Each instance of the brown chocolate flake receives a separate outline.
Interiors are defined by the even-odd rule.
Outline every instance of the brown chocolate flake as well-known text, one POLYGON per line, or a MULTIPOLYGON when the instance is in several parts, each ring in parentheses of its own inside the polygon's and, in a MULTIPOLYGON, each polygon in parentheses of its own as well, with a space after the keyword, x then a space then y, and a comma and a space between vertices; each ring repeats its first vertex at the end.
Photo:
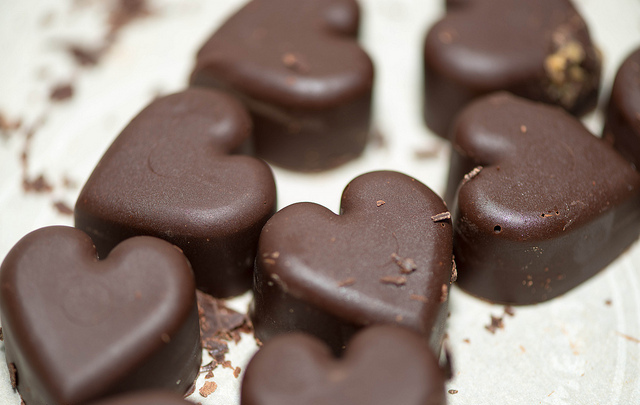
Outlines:
POLYGON ((104 52, 107 49, 104 47, 90 48, 86 46, 78 44, 70 43, 65 46, 65 49, 68 53, 73 59, 76 64, 83 67, 89 67, 97 65, 104 52))
POLYGON ((385 201, 383 200, 377 200, 376 202, 376 206, 379 207, 385 204, 385 201))
POLYGON ((310 71, 310 67, 308 63, 298 54, 290 53, 292 52, 288 52, 283 55, 282 60, 283 64, 289 69, 295 72, 300 73, 307 73, 310 71))
POLYGON ((405 285, 407 281, 406 277, 402 276, 385 276, 380 278, 380 283, 384 284, 388 284, 397 286, 401 286, 405 285))
POLYGON ((508 305, 504 307, 504 314, 512 317, 515 315, 515 311, 513 307, 509 305, 508 305))
POLYGON ((476 167, 468 173, 464 175, 462 182, 462 185, 466 184, 467 182, 471 180, 479 174, 483 168, 482 166, 478 166, 476 167))
POLYGON ((433 222, 438 222, 450 220, 451 219, 451 215, 449 211, 446 211, 430 217, 433 222))
POLYGON ((186 398, 193 394, 195 391, 196 387, 195 380, 191 385, 187 391, 184 395, 184 398, 186 398))
POLYGON ((494 335, 497 330, 498 329, 504 329, 503 317, 497 317, 493 315, 491 315, 491 324, 489 325, 485 325, 485 329, 486 329, 494 335))
POLYGON ((448 287, 446 284, 442 284, 441 290, 441 294, 440 301, 442 303, 446 301, 448 297, 448 287))
POLYGON ((60 83, 53 87, 50 92, 50 100, 55 102, 59 101, 63 101, 69 99, 73 96, 74 90, 70 83, 60 83))
POLYGON ((214 375, 213 371, 210 370, 205 376, 204 378, 206 379, 210 379, 214 377, 214 375))
POLYGON ((71 216, 74 212, 72 208, 64 202, 62 201, 55 201, 53 205, 54 207, 60 214, 65 215, 71 216))
POLYGON ((53 191, 53 186, 47 181, 43 174, 40 175, 34 179, 31 179, 23 175, 22 184, 24 192, 47 193, 53 191))
POLYGON ((236 379, 238 378, 241 372, 241 368, 240 367, 236 367, 234 370, 233 374, 236 379))
POLYGON ((14 363, 9 363, 8 366, 10 381, 11 385, 14 390, 17 389, 18 379, 18 375, 16 367, 14 363))
POLYGON ((453 389, 451 389, 447 391, 449 392, 447 393, 452 394, 456 394, 460 391, 453 389))
POLYGON ((202 397, 206 398, 210 395, 215 392, 217 388, 217 384, 213 381, 206 381, 202 387, 200 388, 199 392, 202 397))
POLYGON ((352 277, 350 277, 346 279, 341 281, 338 283, 338 287, 346 287, 354 285, 356 281, 356 279, 352 277))
POLYGON ((410 297, 411 300, 422 302, 425 303, 429 302, 427 297, 423 295, 411 294, 410 297))
POLYGON ((458 274, 457 271, 457 266, 455 260, 455 258, 453 258, 452 261, 452 270, 450 280, 450 284, 452 284, 456 281, 457 281, 458 274))
POLYGON ((414 272, 417 268, 417 264, 415 262, 412 258, 403 258, 395 253, 394 252, 391 256, 394 261, 399 267, 402 274, 410 274, 414 272))

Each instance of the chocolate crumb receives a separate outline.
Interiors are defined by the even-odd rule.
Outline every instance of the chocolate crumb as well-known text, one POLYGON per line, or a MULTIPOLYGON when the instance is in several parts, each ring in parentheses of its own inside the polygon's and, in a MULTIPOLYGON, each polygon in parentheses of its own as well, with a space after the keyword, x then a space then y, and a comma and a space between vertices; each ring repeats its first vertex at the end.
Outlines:
POLYGON ((493 315, 491 315, 491 324, 489 325, 485 325, 485 329, 486 329, 494 335, 497 330, 498 329, 504 329, 503 317, 497 317, 493 315))
POLYGON ((447 393, 452 394, 456 394, 460 391, 453 389, 451 389, 447 391, 449 392, 447 393))
POLYGON ((427 297, 423 295, 411 294, 410 297, 411 300, 427 303, 428 301, 427 297))
POLYGON ((89 67, 97 65, 105 50, 105 47, 91 48, 78 44, 70 43, 65 46, 66 50, 73 59, 77 65, 85 67, 89 67))
POLYGON ((210 395, 215 392, 217 388, 217 384, 213 381, 206 381, 202 387, 200 388, 199 392, 202 397, 206 398, 210 395))
POLYGON ((193 394, 195 391, 196 387, 195 380, 191 385, 187 391, 184 395, 184 398, 186 398, 193 394))
POLYGON ((341 281, 338 283, 338 287, 347 287, 355 284, 356 280, 355 278, 351 277, 341 281))
POLYGON ((310 71, 310 67, 308 63, 304 61, 304 60, 300 55, 288 52, 283 55, 282 60, 283 64, 292 71, 300 73, 307 73, 310 71))
POLYGON ((10 381, 11 385, 14 390, 17 389, 18 380, 18 376, 16 367, 14 363, 9 363, 8 365, 10 381))
POLYGON ((523 134, 527 132, 527 127, 525 125, 521 125, 520 128, 520 130, 523 134))
POLYGON ((233 374, 235 378, 238 378, 241 372, 241 368, 240 367, 236 367, 234 370, 233 374))
POLYGON ((469 338, 465 338, 464 340, 463 338, 463 342, 469 344, 471 343, 469 338))
POLYGON ((478 166, 476 167, 468 173, 464 175, 462 182, 462 185, 466 184, 469 181, 475 177, 480 173, 483 168, 482 166, 478 166))
POLYGON ((610 306, 612 305, 612 300, 610 299, 608 299, 605 301, 605 305, 610 306))
POLYGON ((515 315, 515 311, 513 307, 509 305, 508 305, 504 307, 504 312, 505 314, 513 317, 515 315))
POLYGON ((417 265, 412 258, 402 258, 394 252, 391 256, 394 261, 400 268, 401 274, 409 274, 413 272, 417 269, 417 265))
POLYGON ((436 215, 430 217, 433 222, 439 222, 451 219, 451 215, 449 211, 445 211, 447 212, 440 213, 436 215))
POLYGON ((62 83, 53 87, 50 93, 50 100, 55 102, 59 101, 63 101, 69 99, 73 96, 74 90, 70 83, 62 83))
POLYGON ((55 201, 53 205, 60 214, 65 215, 71 216, 74 212, 72 208, 64 202, 62 201, 55 201))
POLYGON ((53 186, 47 181, 43 174, 41 174, 34 179, 30 179, 25 175, 22 180, 22 184, 24 192, 28 192, 43 193, 50 192, 53 190, 53 186))
POLYGON ((206 379, 210 379, 214 377, 214 375, 213 371, 210 370, 205 376, 204 378, 206 379))
POLYGON ((440 301, 442 303, 446 301, 448 297, 448 287, 446 284, 442 284, 441 290, 441 294, 440 301))
POLYGON ((452 284, 456 281, 458 276, 456 263, 454 257, 452 260, 452 271, 450 279, 450 284, 452 284))
POLYGON ((380 283, 384 284, 388 284, 397 286, 401 286, 405 285, 407 281, 406 277, 402 276, 385 276, 380 278, 380 283))
POLYGON ((622 337, 627 340, 636 343, 640 343, 640 339, 624 334, 616 331, 615 333, 621 337, 622 337))
POLYGON ((385 201, 383 200, 377 200, 376 202, 376 206, 379 207, 385 204, 385 201))

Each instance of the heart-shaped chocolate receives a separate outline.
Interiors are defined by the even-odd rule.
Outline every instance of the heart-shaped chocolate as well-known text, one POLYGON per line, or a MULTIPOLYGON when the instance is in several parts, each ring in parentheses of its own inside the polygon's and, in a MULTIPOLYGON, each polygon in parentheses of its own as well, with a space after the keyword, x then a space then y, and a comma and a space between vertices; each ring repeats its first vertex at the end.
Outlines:
POLYGON ((119 396, 89 404, 92 405, 191 405, 192 403, 183 399, 179 396, 169 393, 161 391, 144 391, 126 395, 119 396))
POLYGON ((391 404, 414 405, 445 405, 444 390, 445 376, 432 352, 420 336, 408 330, 387 325, 367 328, 353 338, 349 343, 342 359, 335 359, 330 350, 323 342, 304 334, 298 333, 281 336, 269 342, 256 354, 247 367, 242 385, 241 405, 284 405, 288 404, 341 405, 386 405, 391 404))
POLYGON ((615 78, 607 111, 607 115, 603 135, 604 139, 611 143, 621 154, 635 165, 636 169, 640 170, 640 47, 629 55, 620 68, 615 78))
POLYGON ((75 207, 75 225, 91 236, 102 258, 120 241, 136 235, 152 235, 166 240, 182 248, 193 267, 198 289, 222 297, 240 294, 250 288, 253 265, 260 230, 268 218, 275 212, 276 200, 275 182, 271 170, 263 161, 247 156, 231 155, 246 146, 251 128, 250 118, 240 104, 230 96, 214 91, 192 89, 157 99, 141 112, 122 132, 103 157, 82 190, 75 207))
POLYGON ((369 128, 373 73, 372 62, 356 41, 359 22, 358 4, 353 0, 253 0, 236 13, 207 41, 199 52, 191 80, 192 85, 220 88, 231 92, 243 101, 250 111, 254 120, 256 151, 259 156, 279 165, 296 170, 321 170, 336 166, 359 155, 365 146, 369 128))
POLYGON ((530 304, 550 299, 569 290, 593 275, 612 261, 637 238, 640 231, 640 175, 609 145, 589 133, 579 121, 558 108, 521 99, 506 93, 501 93, 478 100, 465 109, 456 122, 448 196, 461 179, 454 214, 454 252, 459 273, 458 284, 474 295, 496 302, 516 304, 530 304))
POLYGON ((417 180, 397 172, 372 172, 357 177, 344 190, 341 205, 342 214, 338 216, 322 206, 311 203, 300 203, 289 206, 275 214, 266 224, 260 238, 254 287, 255 296, 252 317, 257 338, 265 341, 277 334, 299 330, 313 334, 325 340, 337 353, 355 331, 366 325, 382 323, 403 325, 419 332, 429 341, 434 352, 439 353, 445 323, 448 291, 452 276, 452 230, 449 212, 441 198, 417 180))
POLYGON ((586 23, 569 0, 448 0, 448 14, 430 29, 425 41, 424 53, 425 75, 425 119, 428 126, 440 136, 451 137, 450 127, 456 114, 472 99, 499 90, 505 90, 526 98, 561 106, 573 114, 581 115, 596 107, 601 69, 601 58, 591 41, 586 23))
POLYGON ((132 390, 160 388, 184 393, 197 375, 201 359, 201 350, 194 280, 188 261, 177 248, 164 241, 149 237, 132 238, 118 245, 105 260, 98 261, 92 240, 82 231, 68 227, 47 227, 30 233, 15 245, 0 267, 0 306, 7 362, 14 384, 28 405, 73 405, 132 390))

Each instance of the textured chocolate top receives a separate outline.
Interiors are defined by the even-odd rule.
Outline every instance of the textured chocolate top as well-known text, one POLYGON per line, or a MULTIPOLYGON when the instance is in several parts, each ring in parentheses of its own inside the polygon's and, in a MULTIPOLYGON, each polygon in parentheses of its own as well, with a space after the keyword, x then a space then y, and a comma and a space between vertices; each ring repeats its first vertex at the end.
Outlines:
POLYGON ((445 403, 444 388, 445 377, 434 356, 420 336, 401 328, 386 326, 366 328, 350 341, 342 359, 333 358, 330 349, 318 340, 303 334, 284 335, 266 344, 251 361, 246 370, 242 388, 241 405, 284 405, 288 404, 341 405, 375 405, 379 404, 426 405, 441 405, 445 403))
MULTIPOLYGON (((266 224, 261 235, 257 262, 258 272, 282 286, 284 291, 346 322, 361 326, 376 323, 397 323, 414 329, 433 339, 433 349, 439 348, 442 333, 436 332, 432 337, 432 329, 442 329, 443 315, 452 274, 452 231, 447 209, 441 198, 417 180, 397 172, 372 172, 357 177, 344 190, 341 203, 341 215, 336 215, 325 207, 310 203, 300 203, 289 206, 274 215, 266 224), (442 220, 434 217, 444 213, 442 220)), ((288 317, 285 313, 274 317, 288 317)))
POLYGON ((359 9, 355 0, 254 0, 229 19, 208 41, 199 52, 192 78, 197 83, 198 76, 204 74, 217 79, 221 87, 239 92, 251 98, 269 103, 294 109, 325 109, 357 98, 371 91, 373 76, 372 62, 355 40, 359 23, 359 9))
POLYGON ((221 296, 238 294, 249 288, 258 235, 262 226, 275 210, 276 192, 273 176, 266 163, 253 157, 230 154, 245 148, 250 135, 251 122, 247 113, 237 100, 220 92, 200 89, 190 89, 154 101, 131 121, 106 152, 82 190, 75 207, 76 226, 88 232, 96 244, 101 257, 122 239, 141 234, 163 238, 182 248, 194 268, 198 287, 221 296), (207 273, 226 273, 229 277, 212 282, 207 273))
POLYGON ((594 106, 577 105, 583 97, 597 88, 599 82, 600 58, 591 42, 587 26, 569 0, 468 0, 447 3, 450 10, 445 17, 433 26, 426 39, 425 52, 430 63, 440 74, 460 82, 473 91, 482 92, 497 90, 509 90, 535 100, 556 103, 577 114, 583 113, 594 106))
POLYGON ((149 237, 139 237, 128 240, 116 247, 106 260, 98 261, 91 239, 81 231, 68 227, 48 227, 30 233, 15 245, 0 267, 0 306, 8 365, 14 369, 18 389, 27 404, 78 404, 124 391, 148 388, 162 388, 183 393, 196 376, 201 356, 193 275, 188 262, 179 249, 164 241, 149 237))

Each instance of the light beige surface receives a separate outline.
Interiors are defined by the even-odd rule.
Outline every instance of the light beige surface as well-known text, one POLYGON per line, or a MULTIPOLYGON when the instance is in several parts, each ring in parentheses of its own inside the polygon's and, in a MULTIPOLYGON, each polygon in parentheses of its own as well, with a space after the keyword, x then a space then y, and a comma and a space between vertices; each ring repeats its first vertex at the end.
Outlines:
MULTIPOLYGON (((10 119, 23 119, 23 129, 0 141, 0 259, 25 233, 50 224, 72 224, 72 217, 59 214, 52 204, 60 200, 72 207, 81 186, 113 139, 132 117, 156 95, 176 91, 184 86, 198 46, 226 16, 241 4, 242 0, 150 0, 153 15, 137 20, 123 29, 114 45, 95 68, 78 68, 61 48, 65 40, 96 46, 107 31, 107 11, 111 0, 0 0, 0 110, 10 119), (54 186, 52 193, 24 194, 21 184, 20 154, 25 146, 25 131, 44 118, 44 122, 35 133, 30 146, 28 174, 33 178, 43 173, 54 186), (69 101, 53 104, 47 99, 52 86, 70 80, 76 93, 69 101), (65 177, 76 184, 64 186, 65 177)), ((503 307, 487 304, 454 289, 451 295, 448 344, 454 356, 455 376, 447 388, 458 392, 447 396, 450 404, 631 404, 640 402, 639 358, 640 339, 640 247, 638 243, 616 262, 581 287, 548 303, 516 309, 515 317, 505 317, 505 328, 492 335, 483 327, 490 323, 490 314, 503 315, 503 307)), ((386 148, 370 147, 362 158, 327 174, 305 175, 275 169, 280 208, 297 201, 314 201, 337 211, 342 188, 354 177, 370 170, 393 169, 412 175, 442 194, 447 170, 448 146, 425 130, 420 116, 421 84, 421 40, 428 25, 442 14, 441 0, 362 0, 364 11, 363 40, 376 65, 375 123, 386 140, 386 148), (435 159, 417 159, 416 150, 440 149, 435 159)), ((635 46, 640 45, 640 3, 636 0, 577 0, 607 61, 604 88, 608 89, 619 62, 635 46)), ((214 370, 218 390, 205 399, 195 393, 190 399, 205 404, 238 404, 239 382, 227 368, 214 370)), ((0 405, 17 405, 21 402, 9 385, 8 375, 0 349, 0 405)), ((233 364, 243 368, 256 347, 252 339, 245 337, 229 356, 233 364)), ((590 129, 600 132, 601 117, 595 113, 586 120, 590 129)), ((245 295, 231 304, 244 308, 251 296, 245 295)))

